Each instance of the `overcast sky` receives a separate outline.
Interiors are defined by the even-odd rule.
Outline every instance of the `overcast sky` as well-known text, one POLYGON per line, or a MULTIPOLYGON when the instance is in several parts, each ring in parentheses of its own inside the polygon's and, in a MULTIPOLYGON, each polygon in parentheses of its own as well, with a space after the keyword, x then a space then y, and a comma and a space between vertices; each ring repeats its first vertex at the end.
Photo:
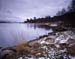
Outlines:
POLYGON ((71 0, 0 0, 0 20, 7 20, 14 21, 12 20, 17 21, 25 21, 23 20, 27 18, 38 17, 42 17, 50 15, 50 16, 54 16, 57 12, 58 11, 62 9, 63 8, 67 8, 67 7, 70 3, 71 0))

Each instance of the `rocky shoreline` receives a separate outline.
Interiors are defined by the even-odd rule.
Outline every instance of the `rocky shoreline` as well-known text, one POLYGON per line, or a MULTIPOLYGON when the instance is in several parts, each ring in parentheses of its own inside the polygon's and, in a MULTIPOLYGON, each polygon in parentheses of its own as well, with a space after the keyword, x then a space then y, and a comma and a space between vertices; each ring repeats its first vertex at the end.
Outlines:
POLYGON ((75 32, 74 31, 66 30, 68 31, 63 31, 59 32, 61 31, 49 33, 46 35, 41 36, 38 38, 30 41, 24 44, 21 44, 14 47, 10 47, 2 49, 1 48, 0 54, 2 59, 3 58, 6 59, 4 58, 11 59, 74 59, 75 58, 75 54, 74 49, 75 51, 75 32))

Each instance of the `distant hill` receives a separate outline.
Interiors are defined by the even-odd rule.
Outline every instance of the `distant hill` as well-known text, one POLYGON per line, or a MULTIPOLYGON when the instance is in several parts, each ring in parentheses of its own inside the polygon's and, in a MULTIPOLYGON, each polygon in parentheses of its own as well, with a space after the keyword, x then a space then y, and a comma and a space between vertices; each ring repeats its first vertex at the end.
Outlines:
POLYGON ((12 23, 9 21, 0 21, 0 23, 12 23))
POLYGON ((11 21, 4 21, 0 20, 0 23, 23 23, 23 22, 11 21))

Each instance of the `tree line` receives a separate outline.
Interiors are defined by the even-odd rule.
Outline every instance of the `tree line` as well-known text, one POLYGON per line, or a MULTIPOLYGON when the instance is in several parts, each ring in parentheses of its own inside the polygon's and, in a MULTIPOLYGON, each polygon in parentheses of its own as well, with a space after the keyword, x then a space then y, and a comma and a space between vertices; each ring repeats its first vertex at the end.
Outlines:
POLYGON ((60 11, 58 11, 54 17, 46 16, 47 17, 38 18, 34 17, 33 19, 26 19, 28 20, 24 22, 35 23, 43 23, 55 21, 63 21, 64 23, 73 24, 71 25, 75 26, 74 21, 75 23, 75 0, 71 0, 71 2, 66 11, 64 8, 60 11))

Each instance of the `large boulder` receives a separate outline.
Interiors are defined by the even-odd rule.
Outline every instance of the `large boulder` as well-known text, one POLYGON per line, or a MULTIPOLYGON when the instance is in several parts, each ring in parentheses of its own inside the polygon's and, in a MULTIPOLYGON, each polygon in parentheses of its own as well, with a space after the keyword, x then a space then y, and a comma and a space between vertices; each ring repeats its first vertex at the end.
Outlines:
POLYGON ((16 59, 16 49, 10 48, 5 48, 1 50, 1 58, 4 59, 16 59))

